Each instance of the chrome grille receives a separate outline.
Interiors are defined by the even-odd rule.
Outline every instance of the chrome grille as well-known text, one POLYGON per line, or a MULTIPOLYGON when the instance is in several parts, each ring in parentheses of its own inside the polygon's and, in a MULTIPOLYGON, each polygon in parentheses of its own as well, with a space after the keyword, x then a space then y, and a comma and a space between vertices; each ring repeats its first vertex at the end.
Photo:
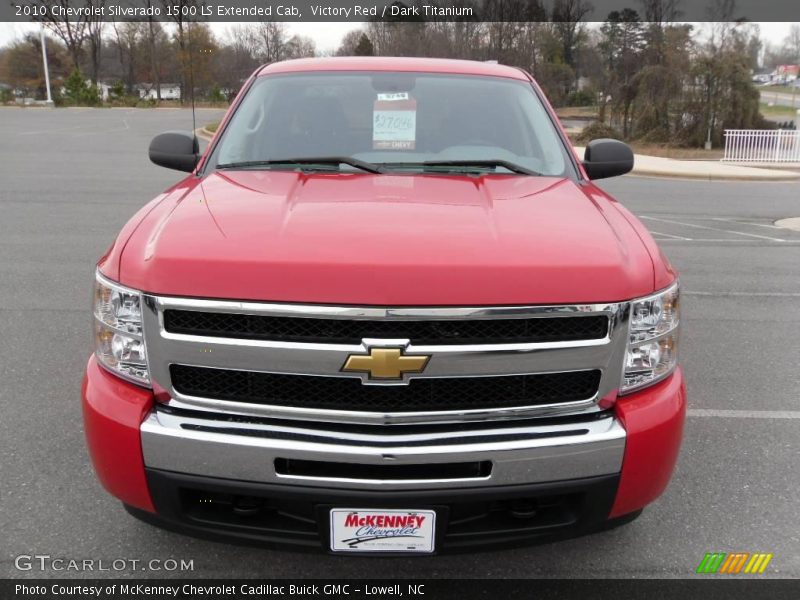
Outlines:
POLYGON ((535 417, 556 414, 599 411, 598 401, 618 387, 625 347, 628 319, 628 303, 514 307, 397 308, 276 304, 145 296, 144 321, 150 368, 154 383, 167 392, 160 395, 171 406, 218 413, 351 423, 424 423, 535 417), (431 356, 423 372, 404 374, 402 380, 367 381, 362 374, 341 371, 347 357, 383 345, 404 348, 405 353, 431 356))
POLYGON ((595 396, 600 379, 600 370, 574 372, 473 378, 469 377, 411 380, 409 385, 395 386, 362 385, 359 380, 351 378, 277 374, 225 369, 172 365, 170 371, 173 385, 178 392, 186 395, 249 403, 319 409, 387 412, 439 410, 465 410, 485 408, 504 408, 589 400, 595 396))
POLYGON ((526 343, 601 339, 608 334, 609 320, 605 315, 582 315, 566 317, 556 316, 535 318, 474 320, 470 319, 409 321, 377 320, 363 320, 265 316, 261 315, 180 310, 165 310, 164 321, 166 331, 179 334, 264 340, 322 343, 358 344, 366 338, 408 339, 413 345, 526 343))

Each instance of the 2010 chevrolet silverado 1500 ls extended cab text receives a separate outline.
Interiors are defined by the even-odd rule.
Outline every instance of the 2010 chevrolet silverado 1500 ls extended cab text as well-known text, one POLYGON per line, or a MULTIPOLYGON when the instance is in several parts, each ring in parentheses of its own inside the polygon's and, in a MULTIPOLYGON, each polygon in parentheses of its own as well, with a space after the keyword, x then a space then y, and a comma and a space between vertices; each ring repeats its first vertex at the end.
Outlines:
POLYGON ((194 534, 351 553, 428 553, 579 535, 629 521, 665 490, 678 455, 685 410, 685 386, 677 360, 679 297, 676 274, 642 224, 590 180, 628 172, 634 163, 630 149, 620 141, 595 140, 579 162, 537 84, 523 71, 495 64, 431 59, 333 58, 282 62, 261 68, 247 81, 203 157, 193 135, 170 132, 154 138, 149 153, 155 163, 192 173, 134 215, 97 266, 94 302, 96 352, 89 361, 83 387, 84 430, 101 484, 139 518, 194 534))

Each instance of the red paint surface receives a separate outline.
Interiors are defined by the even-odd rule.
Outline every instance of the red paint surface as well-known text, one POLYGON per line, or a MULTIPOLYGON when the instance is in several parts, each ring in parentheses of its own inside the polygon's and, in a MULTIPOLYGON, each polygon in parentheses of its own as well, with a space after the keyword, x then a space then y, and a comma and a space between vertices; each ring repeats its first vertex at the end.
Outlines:
POLYGON ((99 366, 93 355, 89 361, 82 385, 82 400, 85 432, 90 455, 99 480, 107 491, 127 504, 146 511, 155 512, 146 482, 139 427, 153 404, 152 392, 126 382, 112 375, 99 366))
POLYGON ((156 294, 271 301, 382 305, 502 305, 616 301, 646 295, 654 291, 652 259, 631 225, 619 215, 615 202, 592 187, 561 178, 490 175, 480 177, 425 175, 316 174, 274 171, 213 172, 199 185, 196 179, 187 179, 146 215, 129 239, 121 258, 120 282, 156 294))
POLYGON ((300 59, 273 63, 262 68, 258 73, 258 77, 276 74, 323 71, 374 71, 407 72, 440 73, 503 77, 526 81, 529 80, 527 74, 517 68, 496 64, 463 60, 419 58, 407 57, 344 57, 326 58, 300 59))
POLYGON ((653 501, 663 493, 670 479, 676 463, 683 434, 686 406, 686 392, 681 368, 665 381, 632 395, 619 397, 615 404, 615 409, 627 432, 625 453, 619 487, 610 517, 618 517, 640 509, 653 501))
MULTIPOLYGON (((314 174, 275 171, 210 173, 202 182, 192 174, 143 208, 125 227, 99 265, 110 279, 155 294, 248 300, 375 305, 516 305, 624 301, 667 287, 677 276, 644 226, 631 213, 594 185, 559 178, 486 175, 481 177, 418 175, 314 174)), ((109 375, 91 358, 82 390, 87 440, 98 477, 109 492, 135 507, 154 511, 144 476, 139 427, 153 403, 153 393, 109 375)), ((658 497, 668 484, 678 453, 685 411, 685 389, 681 371, 650 389, 617 399, 614 407, 628 434, 620 486, 611 517, 637 510, 658 497)), ((509 67, 464 61, 353 58, 332 60, 314 59, 277 63, 261 69, 256 76, 299 71, 342 71, 365 70, 442 72, 529 79, 524 72, 509 67)), ((236 108, 232 106, 219 131, 236 108)))

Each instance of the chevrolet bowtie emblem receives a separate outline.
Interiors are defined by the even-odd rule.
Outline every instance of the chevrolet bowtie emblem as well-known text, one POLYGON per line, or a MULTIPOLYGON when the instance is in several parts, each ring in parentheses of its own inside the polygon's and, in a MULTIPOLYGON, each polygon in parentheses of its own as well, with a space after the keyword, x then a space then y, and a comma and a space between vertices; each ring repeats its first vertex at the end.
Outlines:
POLYGON ((369 355, 349 355, 341 371, 351 372, 368 373, 370 379, 402 379, 403 373, 419 373, 424 370, 430 358, 426 355, 418 355, 408 356, 403 354, 403 350, 399 348, 371 348, 369 355))

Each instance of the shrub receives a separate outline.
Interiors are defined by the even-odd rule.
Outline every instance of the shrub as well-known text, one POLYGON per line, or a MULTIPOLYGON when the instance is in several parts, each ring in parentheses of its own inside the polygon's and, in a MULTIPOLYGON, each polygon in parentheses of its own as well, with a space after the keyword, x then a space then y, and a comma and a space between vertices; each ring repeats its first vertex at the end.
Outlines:
POLYGON ((223 93, 218 85, 214 85, 209 92, 208 97, 210 102, 219 103, 223 103, 227 101, 227 97, 223 93))
POLYGON ((594 106, 597 102, 596 93, 589 89, 570 92, 568 95, 566 101, 567 106, 594 106))
POLYGON ((117 99, 122 99, 125 95, 125 86, 123 82, 119 80, 116 80, 109 90, 109 94, 112 98, 117 99))
POLYGON ((83 106, 96 106, 100 101, 98 90, 86 81, 79 70, 75 68, 65 82, 65 99, 69 104, 83 106))
POLYGON ((623 140, 622 134, 614 128, 606 124, 595 121, 582 130, 582 132, 576 137, 576 141, 582 143, 586 143, 595 139, 608 138, 619 140, 623 140))

